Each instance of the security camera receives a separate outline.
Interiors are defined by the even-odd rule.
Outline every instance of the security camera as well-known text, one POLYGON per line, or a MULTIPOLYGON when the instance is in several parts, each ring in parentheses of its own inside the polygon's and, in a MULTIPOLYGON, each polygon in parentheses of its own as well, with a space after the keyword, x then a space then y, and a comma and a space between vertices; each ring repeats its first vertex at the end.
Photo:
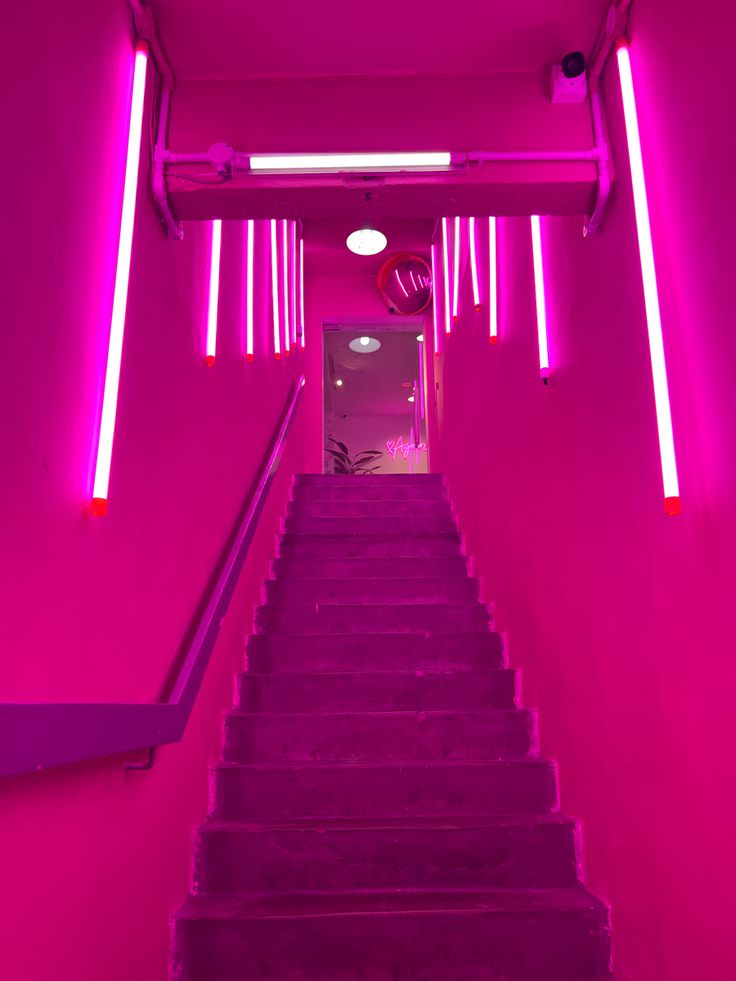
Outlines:
POLYGON ((574 79, 584 74, 585 70, 585 58, 582 52, 575 51, 567 54, 562 60, 561 67, 563 76, 568 79, 574 79))
POLYGON ((567 54, 562 60, 561 64, 553 65, 551 72, 551 102, 559 104, 570 104, 581 103, 585 100, 587 93, 587 84, 585 58, 581 52, 577 51, 567 54))

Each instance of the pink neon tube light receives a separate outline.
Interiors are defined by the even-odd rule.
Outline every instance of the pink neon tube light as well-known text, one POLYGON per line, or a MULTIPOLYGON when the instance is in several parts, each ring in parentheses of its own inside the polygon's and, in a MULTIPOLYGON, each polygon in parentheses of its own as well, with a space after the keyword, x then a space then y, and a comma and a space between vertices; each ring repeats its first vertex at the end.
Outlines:
POLYGON ((291 311, 292 343, 296 348, 297 340, 297 269, 296 246, 296 221, 291 221, 291 230, 289 254, 289 265, 291 277, 291 311))
POLYGON ((285 218, 282 222, 282 247, 281 254, 282 272, 283 292, 282 296, 284 316, 284 344, 286 357, 290 354, 291 341, 290 332, 290 304, 291 306, 289 284, 290 281, 288 259, 289 252, 288 237, 288 222, 285 218))
POLYGON ((135 50, 133 80, 119 239, 104 388, 94 479, 91 512, 96 515, 104 515, 106 511, 116 415, 132 247, 145 93, 148 47, 143 41, 138 41, 135 50))
POLYGON ((489 329, 490 341, 493 345, 498 342, 498 295, 497 272, 497 245, 496 218, 492 216, 488 218, 489 228, 489 329))
POLYGON ((531 219, 531 227, 537 323, 540 371, 541 377, 546 380, 549 376, 549 362, 545 292, 540 220, 539 216, 533 215, 531 219))
POLYGON ((439 356, 439 338, 438 315, 438 302, 437 287, 438 283, 436 273, 436 247, 433 243, 431 246, 431 263, 433 291, 433 332, 434 350, 435 356, 439 356))
POLYGON ((449 272, 449 260, 448 229, 447 218, 442 218, 442 225, 443 266, 443 285, 445 312, 445 333, 450 335, 452 322, 451 318, 450 301, 449 272))
POLYGON ((299 256, 300 270, 299 274, 300 282, 299 296, 300 310, 300 326, 301 330, 300 337, 300 344, 302 349, 304 349, 305 343, 305 326, 304 303, 304 240, 300 237, 299 246, 299 256))
POLYGON ((458 319, 459 313, 460 259, 461 233, 461 221, 459 215, 454 218, 454 243, 453 278, 453 296, 452 313, 454 322, 458 319))
POLYGON ((477 256, 476 229, 476 221, 475 217, 469 217, 470 256, 471 272, 474 303, 476 311, 480 310, 481 306, 480 295, 477 256))
POLYGON ((219 286, 222 226, 221 220, 214 220, 211 224, 211 247, 208 302, 206 346, 206 356, 205 361, 208 366, 214 366, 216 353, 217 327, 219 299, 219 286))
POLYGON ((271 240, 270 258, 271 266, 272 294, 273 324, 274 354, 276 359, 281 359, 280 326, 279 293, 278 260, 277 222, 272 218, 270 224, 271 240))
POLYGON ((254 220, 250 219, 247 223, 246 246, 246 360, 251 363, 254 359, 254 230, 254 220))
POLYGON ((617 57, 625 120, 644 296, 652 373, 666 514, 673 515, 681 513, 681 505, 662 328, 662 324, 648 204, 630 54, 628 44, 622 40, 617 47, 617 57))

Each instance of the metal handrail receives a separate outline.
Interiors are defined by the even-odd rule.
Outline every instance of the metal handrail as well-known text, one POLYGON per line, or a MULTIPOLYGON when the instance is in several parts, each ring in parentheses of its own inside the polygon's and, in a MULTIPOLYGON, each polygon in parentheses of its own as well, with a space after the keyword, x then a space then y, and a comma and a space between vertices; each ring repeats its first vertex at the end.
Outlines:
POLYGON ((305 378, 300 375, 288 399, 278 428, 259 473, 258 483, 244 504, 218 574, 185 652, 166 700, 154 703, 0 703, 0 777, 31 772, 51 766, 144 749, 151 751, 148 763, 127 766, 134 769, 148 769, 153 763, 153 752, 158 745, 181 741, 204 676, 226 612, 233 594, 268 493, 283 455, 287 438, 296 414, 305 378))

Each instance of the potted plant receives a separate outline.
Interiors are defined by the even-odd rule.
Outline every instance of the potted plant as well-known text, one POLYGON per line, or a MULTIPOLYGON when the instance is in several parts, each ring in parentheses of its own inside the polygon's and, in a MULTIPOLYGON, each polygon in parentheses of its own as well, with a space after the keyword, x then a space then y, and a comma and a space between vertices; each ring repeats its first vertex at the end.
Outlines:
POLYGON ((381 469, 379 465, 375 465, 383 453, 377 450, 370 450, 362 451, 351 457, 347 445, 329 436, 328 441, 336 445, 337 449, 326 447, 326 452, 333 457, 333 473, 338 474, 371 474, 381 469))

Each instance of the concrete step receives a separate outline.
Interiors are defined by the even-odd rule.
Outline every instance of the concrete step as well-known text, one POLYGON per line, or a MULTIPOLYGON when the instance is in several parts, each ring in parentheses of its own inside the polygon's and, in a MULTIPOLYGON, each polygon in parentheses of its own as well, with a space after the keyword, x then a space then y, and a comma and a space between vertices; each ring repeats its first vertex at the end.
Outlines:
POLYGON ((280 539, 279 556, 285 558, 315 558, 326 559, 371 558, 456 558, 461 556, 460 535, 455 531, 440 535, 417 535, 373 534, 369 533, 341 536, 329 535, 283 534, 280 539))
POLYGON ((355 889, 376 891, 511 888, 543 888, 573 886, 577 881, 576 826, 572 820, 557 816, 533 818, 476 818, 367 822, 363 820, 250 824, 208 822, 198 829, 195 842, 194 892, 250 894, 348 891, 355 889))
POLYGON ((302 580, 292 577, 266 581, 266 603, 278 606, 316 604, 354 605, 367 604, 383 604, 474 603, 478 601, 479 590, 477 580, 466 576, 447 579, 418 578, 314 579, 302 580))
POLYGON ((539 760, 508 762, 454 762, 375 763, 219 764, 213 769, 211 817, 220 820, 264 820, 311 817, 371 817, 512 815, 550 813, 557 805, 556 773, 551 763, 539 760))
POLYGON ((178 981, 308 981, 498 981, 502 979, 601 979, 609 977, 610 945, 607 909, 581 887, 550 890, 499 890, 471 893, 404 893, 390 897, 355 894, 316 898, 307 904, 302 898, 240 899, 207 896, 191 897, 175 918, 172 975, 178 981))
POLYGON ((456 531, 455 521, 449 514, 445 516, 372 517, 368 514, 357 517, 323 516, 319 517, 288 513, 284 523, 284 529, 287 534, 338 536, 361 534, 380 535, 396 535, 407 537, 414 535, 436 535, 449 534, 456 531))
POLYGON ((245 712, 264 712, 427 711, 458 710, 474 711, 513 708, 515 699, 515 671, 499 669, 480 672, 429 673, 412 671, 376 671, 370 672, 263 674, 245 672, 238 678, 238 707, 245 712))
POLYGON ((452 557, 392 558, 278 558, 272 561, 273 578, 321 579, 408 578, 466 578, 468 574, 466 560, 459 553, 452 557))
POLYGON ((447 501, 445 486, 437 482, 428 482, 409 484, 378 482, 371 480, 337 484, 325 483, 296 483, 293 489, 293 500, 297 502, 400 501, 447 501))
POLYGON ((531 712, 517 709, 473 713, 462 711, 407 712, 283 713, 229 713, 224 720, 223 760, 230 762, 254 763, 309 762, 387 762, 453 760, 509 760, 526 759, 537 752, 536 718, 531 712))
POLYGON ((285 606, 263 605, 256 610, 255 621, 256 632, 264 633, 307 634, 312 633, 383 633, 440 632, 482 633, 488 631, 490 620, 487 608, 479 603, 424 604, 296 605, 285 606))
POLYGON ((308 474, 298 474, 295 478, 295 487, 300 488, 304 486, 313 487, 347 487, 364 486, 415 487, 444 486, 444 477, 440 474, 417 473, 419 474, 388 474, 354 475, 308 474))
POLYGON ((301 634, 254 634, 248 638, 246 648, 248 669, 260 672, 321 672, 405 670, 435 672, 462 672, 491 670, 504 665, 503 640, 497 632, 449 633, 429 631, 425 633, 301 634))
POLYGON ((439 499, 401 500, 369 500, 347 501, 299 500, 291 502, 287 513, 296 517, 345 518, 388 518, 431 517, 452 519, 449 502, 443 499, 439 499))

